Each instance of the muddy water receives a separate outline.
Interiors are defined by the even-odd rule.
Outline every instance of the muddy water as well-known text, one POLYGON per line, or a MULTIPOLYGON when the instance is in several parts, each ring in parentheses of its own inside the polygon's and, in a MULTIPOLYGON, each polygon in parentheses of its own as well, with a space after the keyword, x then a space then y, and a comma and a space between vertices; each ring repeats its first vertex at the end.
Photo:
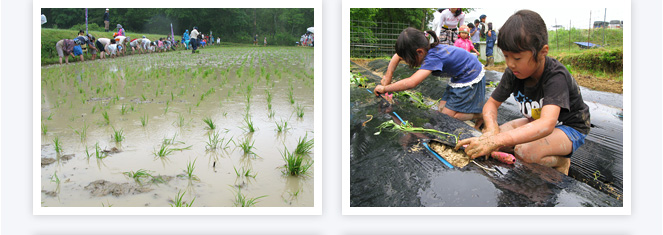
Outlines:
MULTIPOLYGON (((379 123, 396 118, 389 112, 396 112, 403 118, 420 127, 432 128, 452 133, 462 133, 461 139, 477 135, 470 127, 431 110, 420 110, 407 100, 399 100, 388 109, 364 89, 352 87, 351 92, 351 206, 621 206, 622 169, 623 156, 622 143, 621 96, 602 93, 583 89, 583 96, 590 107, 593 127, 585 143, 573 156, 570 177, 564 176, 549 168, 518 162, 514 165, 507 165, 491 160, 478 162, 486 166, 498 169, 497 173, 487 172, 471 164, 462 169, 448 169, 425 149, 417 148, 422 137, 397 133, 391 133, 371 136, 379 123), (360 125, 367 120, 364 115, 372 115, 376 117, 364 126, 360 125)), ((440 97, 444 89, 434 89, 445 84, 445 78, 427 79, 415 89, 427 97, 440 97)), ((502 123, 520 117, 517 104, 509 98, 499 109, 498 123, 502 123)), ((352 73, 360 72, 373 81, 379 81, 380 77, 372 75, 370 71, 378 71, 382 69, 380 61, 368 69, 352 65, 352 73)), ((501 73, 491 72, 487 74, 487 81, 499 81, 501 73)), ((406 66, 400 66, 395 74, 411 74, 406 66)), ((487 97, 495 88, 487 88, 487 97)))
MULTIPOLYGON (((56 160, 41 168, 42 206, 135 206, 170 206, 179 191, 186 193, 182 201, 189 202, 195 198, 193 206, 232 206, 238 190, 248 198, 263 196, 254 206, 313 206, 313 167, 306 176, 287 176, 282 173, 284 162, 280 153, 286 148, 293 152, 299 138, 313 139, 313 52, 298 48, 211 48, 194 55, 184 52, 129 56, 108 60, 80 63, 67 66, 50 66, 42 68, 42 124, 47 126, 47 133, 42 135, 41 158, 56 160), (140 185, 123 173, 146 169, 154 176, 161 175, 168 180, 164 183, 153 184, 144 182, 140 185), (117 194, 93 195, 90 183, 104 179, 117 194), (170 148, 188 148, 163 157, 155 156, 163 141, 175 138, 170 148), (96 142, 103 151, 117 148, 118 152, 101 159, 86 156, 86 146, 93 155, 96 142), (216 131, 224 141, 217 150, 207 150, 208 135, 216 131), (253 154, 246 154, 237 146, 246 139, 254 145, 253 154), (196 179, 191 180, 183 176, 188 164, 194 162, 196 179), (125 139, 119 143, 112 141, 113 128, 123 131, 125 139), (248 133, 244 120, 248 113, 256 132, 248 133), (287 121, 287 132, 277 132, 275 122, 287 121), (53 139, 57 136, 64 152, 56 155, 53 139), (234 170, 249 169, 252 177, 238 177, 234 170), (203 118, 211 118, 217 126, 215 130, 208 130, 203 118), (272 95, 271 110, 268 110, 267 91, 272 95), (84 126, 88 126, 85 139, 79 135, 84 126), (297 106, 303 108, 303 117, 298 117, 297 106), (61 159, 65 154, 75 154, 70 160, 61 159), (53 173, 58 176, 60 184, 53 182, 53 173), (108 124, 103 116, 104 111, 110 116, 108 124), (291 89, 295 104, 291 104, 289 94, 291 89), (140 120, 147 116, 147 123, 144 127, 140 120)), ((312 153, 304 158, 313 161, 312 153)))

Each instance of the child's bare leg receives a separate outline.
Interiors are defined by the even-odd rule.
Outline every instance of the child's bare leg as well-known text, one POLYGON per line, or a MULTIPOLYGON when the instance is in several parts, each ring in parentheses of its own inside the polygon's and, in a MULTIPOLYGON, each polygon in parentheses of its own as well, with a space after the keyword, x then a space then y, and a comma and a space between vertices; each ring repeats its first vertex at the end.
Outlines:
POLYGON ((573 148, 573 144, 566 134, 562 130, 555 128, 551 134, 538 140, 518 145, 516 145, 514 149, 516 157, 528 163, 535 163, 546 166, 552 167, 564 174, 568 175, 570 164, 570 159, 562 156, 565 156, 571 153, 573 148))
POLYGON ((476 119, 476 118, 480 117, 480 114, 469 113, 465 113, 457 112, 447 108, 442 108, 440 112, 454 118, 458 120, 464 121, 476 119))

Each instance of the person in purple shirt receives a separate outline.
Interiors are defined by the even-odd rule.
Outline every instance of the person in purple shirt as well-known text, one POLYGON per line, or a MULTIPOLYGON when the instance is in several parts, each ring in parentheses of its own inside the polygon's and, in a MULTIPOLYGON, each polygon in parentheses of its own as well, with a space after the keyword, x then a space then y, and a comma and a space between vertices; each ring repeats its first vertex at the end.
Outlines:
POLYGON ((377 95, 389 92, 401 91, 414 88, 430 75, 441 76, 445 74, 451 77, 439 106, 439 111, 461 121, 474 120, 477 126, 482 125, 481 114, 485 96, 485 71, 481 63, 477 60, 476 56, 463 49, 449 45, 442 45, 434 31, 429 30, 425 33, 417 29, 411 27, 402 31, 397 40, 395 47, 396 53, 392 58, 380 85, 375 86, 375 94, 377 95), (411 76, 392 83, 392 76, 398 64, 401 60, 405 61, 411 68, 420 67, 418 71, 411 76), (432 37, 435 40, 431 44, 428 37, 432 37))

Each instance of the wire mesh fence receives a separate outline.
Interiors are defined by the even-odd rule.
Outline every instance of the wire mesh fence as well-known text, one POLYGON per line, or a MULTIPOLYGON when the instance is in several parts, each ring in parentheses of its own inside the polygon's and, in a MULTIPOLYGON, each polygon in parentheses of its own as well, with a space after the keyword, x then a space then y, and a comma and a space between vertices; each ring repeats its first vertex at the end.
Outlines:
POLYGON ((352 20, 351 23, 350 38, 351 56, 354 57, 370 58, 381 57, 390 57, 395 53, 394 46, 400 32, 409 26, 408 24, 404 23, 382 22, 368 21, 362 21, 352 20))

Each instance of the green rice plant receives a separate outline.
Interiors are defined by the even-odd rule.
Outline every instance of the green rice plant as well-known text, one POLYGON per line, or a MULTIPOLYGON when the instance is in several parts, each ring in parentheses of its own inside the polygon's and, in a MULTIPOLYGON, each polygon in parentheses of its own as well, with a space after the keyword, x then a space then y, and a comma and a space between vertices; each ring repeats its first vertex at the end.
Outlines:
POLYGON ((283 152, 281 152, 283 160, 285 161, 285 169, 284 174, 292 175, 294 176, 306 174, 306 173, 310 168, 313 164, 312 161, 305 161, 303 155, 296 154, 289 152, 286 147, 283 152))
POLYGON ((41 129, 42 135, 46 135, 48 130, 48 128, 46 124, 42 123, 41 125, 41 129))
POLYGON ((268 196, 266 195, 265 195, 253 198, 247 198, 246 195, 242 194, 241 192, 241 188, 239 188, 236 192, 235 200, 232 204, 236 207, 249 207, 253 206, 257 203, 259 199, 260 199, 268 196))
POLYGON ((91 113, 94 114, 96 110, 97 106, 96 105, 92 107, 91 113))
POLYGON ((195 163, 197 159, 196 160, 195 158, 193 162, 189 161, 187 165, 187 167, 184 171, 185 173, 184 177, 188 178, 190 180, 194 180, 199 181, 200 179, 193 173, 195 169, 195 163))
POLYGON ((87 131, 88 127, 84 121, 84 124, 80 131, 76 130, 74 130, 75 133, 80 136, 81 141, 84 141, 82 140, 86 139, 87 131))
POLYGON ((160 150, 155 150, 155 152, 153 154, 157 157, 163 158, 171 154, 174 150, 171 147, 170 149, 170 144, 162 143, 159 149, 160 150))
POLYGON ((298 104, 295 108, 295 111, 298 117, 301 118, 303 117, 304 113, 304 108, 300 105, 302 104, 298 104))
POLYGON ((249 169, 246 169, 243 167, 240 169, 239 170, 233 166, 235 172, 238 178, 239 177, 247 177, 255 178, 257 175, 257 173, 253 173, 252 175, 252 171, 249 167, 249 169))
POLYGON ((144 127, 147 125, 149 120, 148 119, 148 115, 146 114, 140 117, 141 126, 144 127))
POLYGON ((125 104, 122 104, 121 109, 121 115, 123 115, 127 113, 129 109, 128 108, 125 104))
POLYGON ((253 123, 249 115, 245 115, 244 122, 245 126, 241 129, 245 129, 244 130, 251 133, 255 132, 255 128, 253 123))
POLYGON ((215 131, 216 132, 210 133, 208 135, 208 140, 206 143, 206 150, 214 150, 218 148, 219 146, 219 142, 221 142, 222 144, 223 140, 221 139, 219 139, 220 134, 219 133, 215 131))
POLYGON ((458 142, 458 136, 449 133, 443 132, 433 129, 427 129, 419 127, 413 127, 412 124, 407 121, 400 124, 396 124, 392 119, 383 123, 376 128, 380 129, 373 135, 377 135, 381 134, 382 129, 391 127, 393 131, 398 131, 410 133, 425 133, 432 134, 438 137, 444 139, 448 139, 446 138, 451 137, 455 140, 454 144, 458 142))
POLYGON ((169 103, 168 101, 164 110, 164 115, 166 115, 168 113, 169 109, 169 103))
POLYGON ((109 203, 107 199, 107 205, 102 202, 101 205, 102 203, 102 207, 111 207, 114 205, 110 204, 110 201, 109 203))
POLYGON ((295 103, 294 94, 292 88, 292 87, 291 85, 291 89, 288 90, 288 94, 290 103, 293 104, 295 103))
POLYGON ((313 138, 309 140, 305 140, 307 139, 307 135, 306 133, 305 137, 298 139, 298 143, 296 148, 294 152, 296 154, 306 154, 310 153, 313 148, 314 142, 313 138))
POLYGON ((61 181, 60 180, 58 176, 57 175, 57 171, 55 171, 53 175, 52 177, 51 175, 51 182, 53 182, 57 184, 59 186, 61 181))
POLYGON ((104 124, 106 125, 110 124, 110 122, 109 115, 107 111, 103 111, 105 112, 102 112, 102 115, 104 119, 104 124))
POLYGON ((130 178, 134 179, 135 182, 141 185, 142 185, 143 182, 141 181, 144 179, 148 179, 153 178, 149 171, 142 169, 137 170, 139 171, 133 172, 135 171, 128 172, 124 172, 122 173, 130 178))
POLYGON ((123 129, 117 130, 113 127, 112 126, 113 131, 113 135, 112 133, 111 137, 114 142, 118 143, 122 142, 125 138, 125 136, 123 134, 123 129))
POLYGON ((272 94, 268 91, 270 90, 265 90, 267 97, 266 99, 268 104, 271 104, 272 98, 272 94))
POLYGON ((53 117, 54 113, 50 113, 48 117, 47 116, 47 120, 52 120, 52 115, 53 117))
POLYGON ((203 119, 203 122, 208 125, 207 126, 206 128, 210 130, 215 130, 217 126, 216 126, 211 118, 212 117, 207 117, 203 119))
POLYGON ((185 124, 184 118, 182 114, 178 114, 177 120, 174 122, 173 123, 175 126, 179 127, 183 127, 185 124))
POLYGON ((93 155, 88 151, 88 147, 86 145, 86 152, 85 150, 88 159, 93 156, 98 159, 102 159, 106 157, 107 157, 107 153, 103 152, 99 146, 98 142, 96 142, 94 147, 95 149, 94 155, 93 155))
POLYGON ((136 110, 134 104, 131 104, 130 107, 130 109, 132 112, 136 110))
POLYGON ((55 150, 57 154, 59 154, 63 151, 61 143, 59 139, 59 136, 55 136, 53 140, 55 150))
MULTIPOLYGON (((268 112, 268 117, 271 118, 273 118, 275 115, 275 111, 270 109, 269 114, 268 112)), ((271 107, 271 104, 270 105, 271 107)))
POLYGON ((175 198, 174 203, 170 204, 172 208, 173 207, 191 207, 194 202, 196 198, 194 197, 190 203, 183 202, 183 196, 184 196, 186 192, 178 191, 177 195, 175 198))
POLYGON ((255 141, 251 142, 251 138, 247 137, 236 147, 240 147, 243 150, 244 154, 244 155, 255 154, 253 151, 254 147, 253 144, 254 146, 255 141))
POLYGON ((141 97, 143 101, 146 101, 147 100, 144 94, 141 94, 141 97))
POLYGON ((286 121, 282 119, 281 120, 279 124, 279 122, 275 122, 277 128, 277 132, 283 132, 287 131, 288 127, 288 125, 287 121, 286 121))

